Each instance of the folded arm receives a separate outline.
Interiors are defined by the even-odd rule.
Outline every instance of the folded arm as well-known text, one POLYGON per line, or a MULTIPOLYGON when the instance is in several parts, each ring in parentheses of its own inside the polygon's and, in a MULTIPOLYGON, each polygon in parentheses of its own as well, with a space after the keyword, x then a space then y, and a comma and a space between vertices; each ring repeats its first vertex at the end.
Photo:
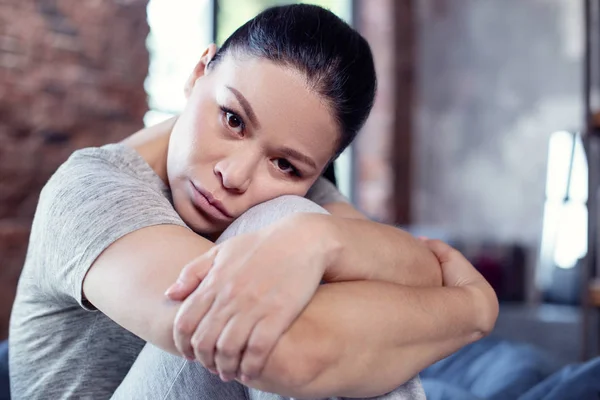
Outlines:
MULTIPOLYGON (((373 267, 375 257, 381 256, 377 262, 388 260, 390 266, 385 274, 370 273, 370 277, 381 281, 340 282, 320 286, 307 307, 277 342, 260 377, 246 384, 261 389, 296 397, 358 396, 376 395, 391 390, 418 373, 421 369, 479 337, 493 327, 495 298, 483 281, 463 288, 414 288, 382 281, 388 279, 393 282, 395 273, 401 279, 403 268, 418 276, 419 263, 393 264, 395 257, 407 257, 410 253, 409 246, 403 251, 386 253, 381 249, 362 259, 360 245, 368 252, 368 221, 340 221, 338 225, 326 225, 347 233, 350 239, 361 237, 361 242, 344 254, 340 253, 338 267, 346 265, 345 271, 352 271, 347 275, 336 275, 341 280, 360 280, 361 274, 373 267), (357 264, 352 268, 352 251, 356 251, 357 264)), ((97 258, 84 281, 84 294, 91 303, 126 329, 168 352, 179 354, 173 339, 174 319, 182 303, 167 300, 163 292, 175 280, 184 266, 215 246, 209 241, 182 227, 162 225, 140 229, 116 241, 97 258)), ((379 229, 386 231, 388 227, 376 226, 369 237, 378 245, 398 246, 398 236, 395 242, 387 241, 379 229)), ((413 242, 427 255, 432 256, 439 270, 439 263, 428 248, 419 242, 413 242)), ((389 227, 391 236, 401 232, 389 227)))
POLYGON ((368 280, 386 281, 411 286, 442 286, 442 277, 439 262, 431 251, 420 241, 407 232, 397 228, 368 220, 350 205, 343 203, 335 203, 325 207, 333 215, 315 214, 297 216, 297 225, 306 224, 308 229, 320 237, 326 237, 338 242, 340 250, 338 255, 325 271, 324 280, 330 282, 368 280))
MULTIPOLYGON (((250 386, 286 395, 307 396, 360 395, 382 393, 397 386, 416 374, 424 367, 454 351, 490 330, 495 319, 493 308, 494 301, 484 281, 464 287, 414 288, 390 283, 361 281, 325 284, 320 286, 311 302, 276 344, 259 379, 251 382, 250 386)), ((177 277, 182 267, 211 248, 213 244, 182 227, 162 225, 138 230, 118 240, 99 256, 84 280, 84 294, 91 303, 126 329, 168 352, 179 354, 173 340, 173 322, 181 303, 167 300, 163 292, 177 277), (145 249, 134 252, 130 249, 145 249)))
POLYGON ((260 379, 246 384, 259 389, 289 396, 317 398, 338 396, 353 397, 372 397, 391 391, 418 374, 421 370, 465 345, 478 339, 491 330, 495 319, 493 308, 486 305, 494 302, 493 295, 484 285, 471 287, 413 288, 382 282, 362 282, 334 283, 321 286, 309 306, 280 340, 271 355, 260 379))
POLYGON ((389 392, 416 375, 426 367, 489 333, 493 329, 498 311, 497 297, 490 285, 459 252, 439 241, 421 241, 406 237, 406 233, 394 228, 356 219, 316 216, 312 222, 306 220, 313 228, 340 230, 332 236, 346 240, 333 268, 340 273, 335 277, 342 281, 359 280, 352 282, 333 283, 320 286, 309 305, 281 339, 271 355, 259 380, 249 384, 260 389, 298 397, 370 397, 389 392), (445 287, 412 287, 396 283, 403 280, 405 274, 411 275, 410 282, 414 285, 434 285, 443 281, 445 287), (282 382, 278 372, 283 370, 290 381, 282 382), (421 269, 426 277, 419 280, 421 269), (360 274, 364 277, 372 280, 360 280, 360 274))

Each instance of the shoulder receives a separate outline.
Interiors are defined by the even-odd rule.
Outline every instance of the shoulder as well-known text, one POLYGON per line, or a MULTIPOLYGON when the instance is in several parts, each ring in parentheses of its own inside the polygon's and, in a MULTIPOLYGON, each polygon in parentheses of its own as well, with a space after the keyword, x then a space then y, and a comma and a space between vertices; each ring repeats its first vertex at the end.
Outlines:
POLYGON ((100 147, 93 147, 85 148, 75 151, 59 168, 56 173, 59 174, 79 174, 92 171, 101 172, 108 170, 112 172, 121 172, 125 174, 134 175, 151 172, 151 168, 147 165, 142 157, 134 150, 122 144, 110 144, 100 147))
MULTIPOLYGON (((67 200, 75 195, 80 199, 86 199, 111 190, 116 191, 127 188, 147 189, 166 195, 168 191, 167 187, 140 155, 134 150, 122 144, 110 144, 105 146, 85 148, 76 151, 61 165, 44 186, 40 196, 40 206, 45 200, 54 199, 58 196, 63 200, 67 200)), ((129 194, 133 195, 140 192, 136 191, 129 194)))
POLYGON ((109 246, 123 236, 146 227, 165 224, 186 227, 174 208, 168 190, 162 181, 136 152, 121 145, 110 145, 105 147, 84 149, 74 152, 49 180, 41 192, 33 222, 29 245, 27 262, 45 276, 45 292, 54 294, 61 293, 81 303, 81 284, 87 271, 97 257, 109 246))
MULTIPOLYGON (((109 145, 104 147, 83 149, 74 152, 46 183, 40 195, 32 228, 32 233, 37 232, 64 240, 74 241, 84 237, 88 242, 93 239, 92 235, 99 234, 105 235, 108 230, 121 231, 121 227, 137 226, 154 221, 184 225, 174 209, 168 189, 164 183, 135 151, 122 145, 109 145)), ((58 246, 55 241, 50 241, 58 246)))

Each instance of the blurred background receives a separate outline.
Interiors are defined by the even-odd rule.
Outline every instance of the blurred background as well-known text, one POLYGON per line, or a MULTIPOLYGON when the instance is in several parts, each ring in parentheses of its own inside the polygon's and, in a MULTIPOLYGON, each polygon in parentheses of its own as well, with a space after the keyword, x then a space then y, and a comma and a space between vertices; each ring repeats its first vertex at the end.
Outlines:
MULTIPOLYGON (((594 111, 598 111, 599 2, 591 0, 513 0, 493 1, 461 0, 323 0, 307 2, 326 6, 361 32, 372 45, 380 86, 373 113, 354 145, 335 162, 339 187, 357 207, 377 221, 398 225, 418 234, 444 239, 461 249, 494 286, 503 305, 494 335, 535 345, 565 364, 597 355, 599 337, 595 306, 600 305, 594 282, 596 274, 596 181, 591 166, 599 164, 594 139, 594 111)), ((0 339, 6 338, 10 310, 40 189, 55 170, 75 149, 118 141, 144 126, 153 124, 179 112, 184 106, 183 84, 206 46, 215 40, 220 45, 232 31, 266 7, 293 1, 275 0, 0 0, 0 339)))

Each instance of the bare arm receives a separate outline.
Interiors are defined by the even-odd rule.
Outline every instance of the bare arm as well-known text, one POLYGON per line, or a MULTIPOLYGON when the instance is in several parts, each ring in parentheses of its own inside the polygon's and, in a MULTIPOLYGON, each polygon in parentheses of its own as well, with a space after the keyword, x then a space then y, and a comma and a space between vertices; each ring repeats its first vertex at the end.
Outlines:
POLYGON ((337 396, 354 397, 370 397, 384 394, 398 387, 429 365, 480 338, 493 327, 494 315, 475 319, 480 307, 476 302, 490 302, 490 294, 477 288, 410 288, 383 282, 346 282, 322 285, 306 310, 294 323, 275 348, 260 379, 246 383, 255 388, 288 396, 316 398, 337 396))
POLYGON ((282 338, 272 354, 262 377, 249 385, 268 391, 274 391, 298 397, 328 397, 332 396, 369 397, 387 393, 417 374, 425 367, 489 333, 493 328, 498 312, 497 298, 492 288, 459 252, 438 241, 428 241, 427 245, 436 255, 443 267, 445 288, 414 288, 383 282, 355 282, 335 283, 321 286, 307 308, 282 338), (284 371, 291 380, 282 388, 275 366, 284 371))
POLYGON ((384 281, 411 286, 441 286, 442 280, 440 265, 433 253, 421 242, 408 233, 400 229, 368 220, 350 205, 345 203, 334 203, 325 207, 332 215, 315 214, 308 216, 300 216, 298 223, 304 223, 312 225, 311 230, 321 232, 323 236, 332 238, 341 244, 339 255, 327 269, 324 277, 326 281, 334 282, 339 281, 372 280, 384 281))
POLYGON ((97 258, 84 279, 83 289, 85 298, 106 315, 124 328, 145 340, 171 353, 179 355, 173 340, 173 321, 181 303, 169 301, 164 295, 166 288, 176 281, 181 269, 189 262, 207 252, 215 244, 182 227, 171 225, 159 225, 141 229, 127 235, 113 243, 97 258))
MULTIPOLYGON (((343 394, 373 393, 397 386, 414 375, 425 366, 457 349, 490 329, 490 322, 494 320, 486 308, 490 302, 479 289, 442 288, 418 289, 382 282, 349 282, 321 285, 310 304, 277 343, 259 380, 251 382, 251 386, 284 394, 306 396, 314 393, 343 394), (389 373, 376 377, 381 369, 369 369, 370 364, 388 362, 389 373), (360 381, 359 388, 351 387, 360 381)), ((176 278, 183 266, 212 247, 212 243, 183 228, 172 226, 156 226, 139 230, 120 239, 103 252, 91 268, 84 282, 84 294, 91 303, 126 329, 166 351, 177 354, 172 335, 174 317, 181 303, 166 301, 163 292, 176 278), (133 247, 146 250, 132 252, 133 247)))

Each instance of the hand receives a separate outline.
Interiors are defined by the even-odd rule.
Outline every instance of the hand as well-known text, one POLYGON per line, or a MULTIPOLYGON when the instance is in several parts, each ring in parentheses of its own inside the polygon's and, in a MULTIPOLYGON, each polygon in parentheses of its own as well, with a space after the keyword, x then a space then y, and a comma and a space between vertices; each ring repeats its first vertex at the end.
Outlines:
POLYGON ((176 284, 167 290, 167 295, 173 300, 183 301, 174 322, 174 340, 177 348, 187 359, 197 359, 213 373, 218 372, 225 382, 239 376, 243 382, 258 377, 278 340, 310 301, 320 282, 331 256, 326 240, 301 219, 292 217, 262 231, 232 238, 215 247, 203 256, 184 267, 176 284))
POLYGON ((442 268, 442 277, 444 286, 455 287, 461 287, 468 291, 473 297, 473 301, 479 308, 477 325, 479 332, 484 335, 490 332, 493 328, 498 315, 499 310, 498 299, 493 289, 485 279, 461 253, 444 242, 437 240, 429 240, 425 238, 420 238, 438 259, 442 268))
POLYGON ((442 278, 444 286, 463 286, 484 280, 484 278, 460 252, 447 244, 439 240, 431 240, 424 238, 420 238, 434 254, 440 263, 442 270, 442 278))

